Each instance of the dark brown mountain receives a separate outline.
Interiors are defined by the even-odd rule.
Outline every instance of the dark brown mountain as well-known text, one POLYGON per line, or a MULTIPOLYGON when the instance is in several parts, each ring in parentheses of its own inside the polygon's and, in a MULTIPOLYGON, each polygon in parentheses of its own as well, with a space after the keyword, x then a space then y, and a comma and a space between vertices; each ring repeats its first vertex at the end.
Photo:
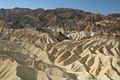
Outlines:
POLYGON ((4 20, 9 23, 10 23, 11 27, 18 28, 26 28, 33 27, 38 29, 36 30, 40 30, 44 27, 58 28, 62 28, 66 31, 91 31, 98 32, 100 31, 101 33, 106 32, 111 34, 115 33, 119 33, 120 29, 120 21, 119 14, 110 14, 106 16, 106 15, 99 14, 95 14, 90 12, 86 12, 81 10, 76 9, 64 8, 58 8, 49 10, 45 10, 41 8, 32 10, 33 9, 25 8, 14 8, 12 9, 0 9, 0 18, 4 20))

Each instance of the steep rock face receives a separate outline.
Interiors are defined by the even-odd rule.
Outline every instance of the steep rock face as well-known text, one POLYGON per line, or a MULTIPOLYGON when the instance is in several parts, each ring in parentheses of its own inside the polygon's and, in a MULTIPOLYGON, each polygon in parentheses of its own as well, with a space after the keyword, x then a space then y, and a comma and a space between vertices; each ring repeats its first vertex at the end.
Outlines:
POLYGON ((26 8, 15 8, 11 9, 0 9, 0 18, 5 20, 6 21, 10 23, 12 28, 20 28, 33 27, 38 29, 38 30, 42 28, 40 27, 47 27, 58 28, 62 27, 66 32, 69 31, 85 31, 83 30, 92 31, 99 31, 99 29, 102 30, 104 29, 106 32, 114 28, 120 29, 119 24, 120 26, 120 20, 115 17, 111 15, 112 16, 107 16, 99 14, 89 13, 91 12, 86 12, 81 10, 65 8, 59 8, 52 10, 37 9, 33 10, 26 8), (105 21, 104 25, 102 24, 95 24, 98 23, 102 23, 100 22, 105 20, 108 20, 109 23, 106 23, 105 21), (114 21, 114 25, 113 23, 110 23, 114 21), (109 28, 111 29, 108 29, 109 28))
POLYGON ((77 32, 71 33, 67 35, 68 37, 69 38, 73 40, 78 40, 78 41, 84 38, 88 38, 94 36, 95 34, 95 32, 89 31, 91 32, 82 31, 81 32, 77 32))
MULTIPOLYGON (((0 62, 0 66, 1 64, 0 69, 0 79, 3 80, 22 80, 16 75, 17 71, 16 73, 17 63, 14 61, 13 63, 11 60, 7 59, 3 61, 1 59, 0 62), (9 66, 8 67, 8 65, 9 65, 9 66)), ((4 57, 2 56, 1 56, 2 58, 4 57)))

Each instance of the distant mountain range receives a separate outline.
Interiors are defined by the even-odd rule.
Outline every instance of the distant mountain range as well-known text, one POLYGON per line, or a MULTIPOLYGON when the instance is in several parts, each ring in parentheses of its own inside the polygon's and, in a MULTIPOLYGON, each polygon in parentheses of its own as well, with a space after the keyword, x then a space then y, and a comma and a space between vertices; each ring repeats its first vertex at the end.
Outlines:
POLYGON ((37 30, 42 30, 40 29, 44 27, 57 28, 62 28, 66 31, 81 31, 85 30, 90 31, 95 31, 97 32, 99 30, 106 32, 112 31, 113 32, 119 32, 120 30, 120 15, 119 13, 113 14, 104 15, 100 14, 95 14, 90 12, 86 12, 82 10, 66 8, 59 8, 47 10, 45 10, 41 8, 32 10, 33 9, 25 8, 14 8, 12 9, 0 9, 0 19, 4 20, 8 23, 13 27, 15 28, 19 28, 32 27, 37 28, 37 30))

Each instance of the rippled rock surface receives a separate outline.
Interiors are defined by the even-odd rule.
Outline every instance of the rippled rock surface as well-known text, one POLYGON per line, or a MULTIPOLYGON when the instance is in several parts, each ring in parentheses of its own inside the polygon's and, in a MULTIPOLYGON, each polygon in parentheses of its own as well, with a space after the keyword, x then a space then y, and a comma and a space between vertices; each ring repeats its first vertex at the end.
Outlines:
POLYGON ((120 21, 118 17, 108 16, 89 13, 81 12, 80 10, 66 9, 62 9, 48 10, 38 9, 34 10, 28 9, 14 8, 16 9, 4 10, 6 9, 0 10, 0 18, 2 18, 0 21, 0 80, 120 80, 120 25, 120 21), (14 13, 16 16, 15 20, 13 20, 6 18, 5 17, 6 21, 4 20, 4 16, 2 16, 3 12, 11 14, 11 18, 14 13), (21 17, 21 18, 17 16, 18 12, 21 17), (41 24, 44 25, 44 26, 45 27, 38 26, 38 25, 42 25, 41 24), (45 26, 44 24, 45 20, 46 21, 46 25, 45 26), (43 14, 48 11, 48 14, 43 14), (64 21, 64 18, 66 18, 66 21, 64 21), (53 14, 55 13, 60 13, 58 14, 53 14), (37 23, 39 23, 39 19, 40 20, 40 24, 37 23), (59 23, 63 21, 63 23, 59 23))

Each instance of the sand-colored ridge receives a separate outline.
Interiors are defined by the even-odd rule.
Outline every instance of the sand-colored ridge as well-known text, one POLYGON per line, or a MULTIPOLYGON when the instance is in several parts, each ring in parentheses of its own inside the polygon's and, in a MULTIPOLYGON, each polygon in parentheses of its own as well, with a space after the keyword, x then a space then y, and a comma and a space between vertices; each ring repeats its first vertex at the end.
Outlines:
POLYGON ((79 40, 64 40, 60 42, 55 42, 49 37, 47 33, 43 33, 39 32, 29 29, 15 29, 17 30, 8 29, 9 31, 8 33, 6 29, 5 28, 6 32, 3 29, 1 33, 2 35, 0 41, 0 66, 1 64, 0 68, 0 79, 3 80, 31 80, 119 80, 120 78, 120 41, 118 37, 107 35, 96 35, 89 37, 91 38, 86 38, 79 40), (5 33, 7 33, 6 34, 7 38, 3 38, 5 33), (10 35, 12 33, 15 35, 10 35), (34 36, 36 38, 31 38, 34 36), (40 45, 43 43, 45 45, 40 45), (6 73, 6 74, 3 73, 7 72, 6 73))

